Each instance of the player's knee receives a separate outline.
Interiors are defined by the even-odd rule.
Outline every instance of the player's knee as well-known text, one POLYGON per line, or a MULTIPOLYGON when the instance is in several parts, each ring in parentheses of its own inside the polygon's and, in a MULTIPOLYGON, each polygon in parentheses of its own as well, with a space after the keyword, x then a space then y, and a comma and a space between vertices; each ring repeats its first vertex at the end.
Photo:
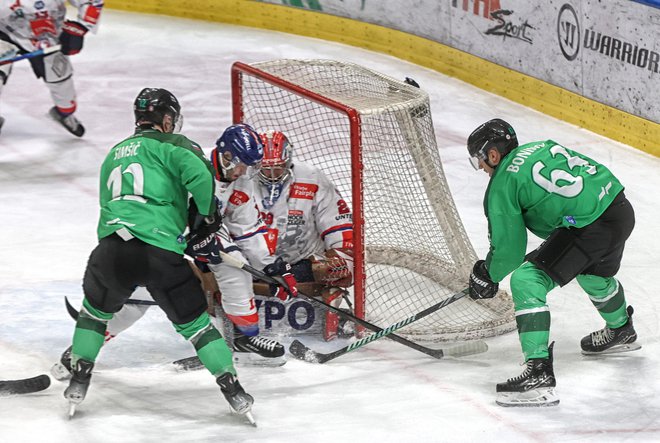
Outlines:
POLYGON ((617 285, 617 280, 613 277, 604 277, 587 274, 581 274, 576 277, 577 282, 588 295, 596 296, 610 294, 617 285))
POLYGON ((545 304, 547 293, 556 285, 546 274, 531 263, 525 263, 514 271, 511 276, 510 283, 514 305, 518 308, 523 306, 545 304))

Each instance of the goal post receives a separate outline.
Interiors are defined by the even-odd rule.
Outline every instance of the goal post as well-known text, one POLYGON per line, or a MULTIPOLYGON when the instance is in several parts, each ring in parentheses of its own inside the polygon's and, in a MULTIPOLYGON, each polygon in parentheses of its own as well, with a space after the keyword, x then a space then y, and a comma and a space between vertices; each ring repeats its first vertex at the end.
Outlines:
MULTIPOLYGON (((353 211, 355 284, 352 289, 355 314, 374 324, 388 325, 422 310, 464 288, 476 256, 459 217, 445 177, 434 133, 428 96, 423 90, 355 64, 331 60, 294 60, 284 59, 251 64, 235 63, 231 72, 233 121, 249 123, 259 131, 274 129, 284 132, 294 145, 293 159, 310 163, 320 168, 334 183, 353 211)), ((462 340, 492 336, 516 329, 510 295, 502 291, 494 299, 474 301, 466 297, 443 310, 401 330, 401 334, 431 341, 462 340)))

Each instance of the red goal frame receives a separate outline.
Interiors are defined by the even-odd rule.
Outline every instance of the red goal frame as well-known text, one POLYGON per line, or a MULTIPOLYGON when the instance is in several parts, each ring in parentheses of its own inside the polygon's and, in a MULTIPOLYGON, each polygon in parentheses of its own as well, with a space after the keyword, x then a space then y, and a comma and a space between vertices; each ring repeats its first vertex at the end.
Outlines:
POLYGON ((363 174, 362 151, 361 119, 358 110, 318 94, 241 62, 235 62, 231 67, 232 114, 233 124, 243 122, 243 76, 248 75, 292 93, 300 96, 343 114, 348 118, 350 130, 351 156, 351 179, 352 195, 354 266, 354 305, 355 315, 361 319, 365 319, 365 286, 366 282, 365 267, 363 206, 363 174))

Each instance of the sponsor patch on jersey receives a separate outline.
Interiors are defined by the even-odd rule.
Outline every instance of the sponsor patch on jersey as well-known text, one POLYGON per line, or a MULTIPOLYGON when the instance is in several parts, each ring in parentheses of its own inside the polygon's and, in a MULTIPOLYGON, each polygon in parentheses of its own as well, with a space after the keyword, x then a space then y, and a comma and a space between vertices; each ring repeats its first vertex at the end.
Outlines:
POLYGON ((249 201, 249 197, 246 193, 236 190, 234 190, 234 191, 229 199, 229 203, 230 203, 236 206, 239 206, 248 202, 249 201))
POLYGON ((278 229, 274 228, 270 228, 265 232, 264 236, 267 247, 270 255, 274 255, 276 251, 277 247, 278 233, 279 233, 278 229))
POLYGON ((303 217, 304 213, 302 210, 289 210, 288 213, 287 224, 291 226, 295 225, 296 226, 304 225, 305 221, 303 217))
POLYGON ((574 217, 569 215, 564 217, 567 222, 568 223, 575 226, 576 222, 574 218, 574 217))
POLYGON ((313 200, 317 192, 319 187, 315 184, 301 183, 294 183, 291 187, 289 198, 306 199, 313 200))
POLYGON ((342 248, 349 249, 353 249, 353 230, 350 230, 342 232, 342 248))
POLYGON ((90 5, 86 9, 83 19, 84 21, 94 25, 95 24, 97 23, 101 12, 101 8, 90 5))

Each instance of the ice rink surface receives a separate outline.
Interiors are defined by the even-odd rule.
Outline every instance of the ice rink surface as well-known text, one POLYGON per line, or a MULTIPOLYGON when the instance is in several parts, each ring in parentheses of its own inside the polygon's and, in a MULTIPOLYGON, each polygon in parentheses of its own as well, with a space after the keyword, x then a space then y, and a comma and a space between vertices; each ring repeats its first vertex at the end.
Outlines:
MULTIPOLYGON (((0 398, 0 442, 165 442, 169 441, 280 442, 655 442, 660 441, 660 272, 660 204, 660 159, 557 120, 432 71, 387 56, 319 40, 226 25, 108 11, 104 14, 98 35, 87 35, 83 52, 73 58, 79 103, 78 118, 86 125, 87 135, 77 140, 45 116, 51 104, 46 87, 32 75, 28 62, 17 62, 2 95, 0 114, 7 118, 0 137, 0 379, 24 378, 46 372, 71 340, 73 324, 63 308, 64 295, 78 306, 82 298, 80 283, 87 258, 96 243, 98 169, 109 148, 133 132, 132 101, 143 87, 165 87, 180 99, 185 119, 183 133, 208 148, 230 122, 229 66, 235 61, 252 62, 281 58, 327 58, 354 62, 396 78, 414 77, 430 95, 434 125, 443 164, 463 222, 480 257, 487 252, 486 224, 481 203, 488 177, 469 166, 464 143, 468 135, 479 123, 498 116, 512 123, 522 143, 550 138, 599 160, 621 178, 638 219, 618 275, 635 310, 635 326, 643 349, 626 355, 590 358, 580 356, 579 338, 604 325, 584 293, 573 283, 549 294, 560 406, 550 408, 501 408, 495 404, 495 384, 521 373, 522 356, 516 333, 488 340, 489 352, 461 359, 435 360, 393 342, 381 340, 322 366, 293 360, 278 368, 239 367, 240 382, 256 398, 253 412, 260 426, 255 429, 230 413, 212 377, 204 371, 177 373, 168 362, 191 354, 191 349, 157 309, 110 343, 100 355, 88 396, 73 421, 66 420, 65 385, 55 381, 48 390, 37 394, 0 398)), ((346 343, 316 344, 327 352, 346 343)))

